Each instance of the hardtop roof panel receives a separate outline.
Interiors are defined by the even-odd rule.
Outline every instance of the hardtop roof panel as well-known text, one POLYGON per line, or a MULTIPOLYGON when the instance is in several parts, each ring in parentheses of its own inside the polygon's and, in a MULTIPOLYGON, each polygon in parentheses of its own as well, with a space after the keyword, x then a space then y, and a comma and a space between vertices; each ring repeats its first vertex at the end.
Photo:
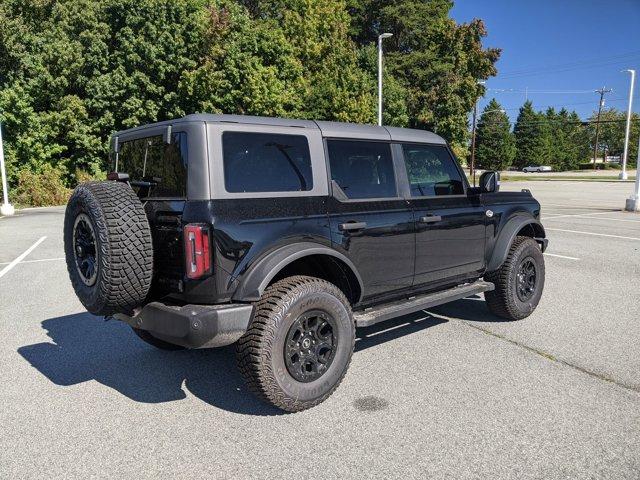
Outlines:
POLYGON ((142 130, 191 122, 249 124, 258 125, 269 125, 285 127, 293 127, 320 130, 323 137, 360 139, 420 143, 447 144, 443 138, 431 132, 423 130, 394 127, 384 127, 372 125, 326 121, 317 121, 269 117, 242 115, 212 114, 192 114, 181 118, 144 125, 116 132, 113 136, 123 136, 142 130))

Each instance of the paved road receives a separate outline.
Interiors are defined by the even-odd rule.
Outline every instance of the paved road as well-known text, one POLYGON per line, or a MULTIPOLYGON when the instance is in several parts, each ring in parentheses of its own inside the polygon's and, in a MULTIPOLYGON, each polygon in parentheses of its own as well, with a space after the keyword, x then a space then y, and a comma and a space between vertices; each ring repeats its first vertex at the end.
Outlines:
POLYGON ((122 324, 104 321, 85 313, 71 290, 62 256, 62 208, 21 211, 17 217, 0 218, 0 271, 45 235, 46 239, 0 278, 0 446, 0 478, 85 478, 89 477, 152 478, 343 478, 634 478, 640 478, 640 285, 640 216, 619 211, 631 186, 608 183, 516 182, 503 184, 505 189, 530 188, 543 203, 543 216, 551 242, 547 263, 547 288, 537 312, 522 322, 503 322, 490 315, 481 299, 469 299, 358 331, 357 350, 345 381, 329 400, 313 410, 286 416, 252 399, 236 373, 231 349, 162 353, 142 343, 122 324))

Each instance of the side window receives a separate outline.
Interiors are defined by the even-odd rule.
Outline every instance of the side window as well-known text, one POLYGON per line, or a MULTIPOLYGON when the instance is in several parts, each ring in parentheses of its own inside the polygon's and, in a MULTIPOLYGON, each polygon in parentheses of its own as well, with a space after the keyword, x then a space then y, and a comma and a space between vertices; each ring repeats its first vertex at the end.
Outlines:
POLYGON ((327 144, 332 180, 336 181, 349 199, 382 198, 395 197, 397 193, 390 145, 389 143, 342 140, 328 140, 327 144))
POLYGON ((463 180, 454 160, 444 146, 430 145, 402 144, 412 197, 457 195, 464 194, 463 180))
POLYGON ((273 134, 240 132, 224 132, 222 136, 225 189, 230 193, 247 192, 277 192, 310 191, 313 187, 312 171, 310 153, 307 137, 300 135, 273 134))

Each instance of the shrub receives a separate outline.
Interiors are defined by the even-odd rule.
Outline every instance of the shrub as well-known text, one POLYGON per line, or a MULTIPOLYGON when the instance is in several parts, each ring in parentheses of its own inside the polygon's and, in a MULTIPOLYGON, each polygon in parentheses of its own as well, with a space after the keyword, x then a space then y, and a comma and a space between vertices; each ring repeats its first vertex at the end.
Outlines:
POLYGON ((23 169, 18 172, 17 179, 17 184, 14 197, 15 203, 21 206, 41 206, 62 205, 66 203, 72 191, 64 184, 64 170, 46 164, 39 172, 33 172, 27 169, 23 169))
MULTIPOLYGON (((602 163, 597 163, 595 170, 621 170, 621 164, 602 163)), ((593 163, 582 163, 578 165, 579 170, 593 170, 594 168, 593 163)))
POLYGON ((74 181, 71 185, 76 185, 87 182, 92 181, 102 181, 106 180, 106 173, 102 171, 93 172, 89 172, 85 170, 77 169, 74 176, 74 181))

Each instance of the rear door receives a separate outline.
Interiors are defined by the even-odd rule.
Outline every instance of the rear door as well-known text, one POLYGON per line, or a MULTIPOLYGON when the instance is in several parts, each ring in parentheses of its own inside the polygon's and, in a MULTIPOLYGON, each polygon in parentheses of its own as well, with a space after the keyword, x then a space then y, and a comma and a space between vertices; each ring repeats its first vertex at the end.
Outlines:
POLYGON ((412 283, 415 247, 414 228, 412 212, 408 201, 400 197, 397 181, 397 169, 402 166, 393 158, 390 141, 358 140, 337 138, 325 140, 330 169, 332 192, 328 204, 332 240, 334 247, 341 251, 354 263, 362 278, 364 285, 363 301, 370 301, 383 294, 410 287, 412 283))
POLYGON ((414 286, 425 284, 443 284, 476 274, 484 268, 485 236, 485 210, 478 195, 467 196, 467 182, 446 145, 435 145, 403 143, 401 148, 409 184, 411 203, 416 223, 416 258, 414 286))
POLYGON ((165 127, 140 131, 120 140, 117 169, 121 172, 129 175, 131 185, 143 203, 151 229, 154 254, 154 272, 151 297, 157 297, 181 291, 184 271, 184 262, 181 221, 187 197, 188 159, 188 135, 186 129, 174 128, 172 133, 165 127))

